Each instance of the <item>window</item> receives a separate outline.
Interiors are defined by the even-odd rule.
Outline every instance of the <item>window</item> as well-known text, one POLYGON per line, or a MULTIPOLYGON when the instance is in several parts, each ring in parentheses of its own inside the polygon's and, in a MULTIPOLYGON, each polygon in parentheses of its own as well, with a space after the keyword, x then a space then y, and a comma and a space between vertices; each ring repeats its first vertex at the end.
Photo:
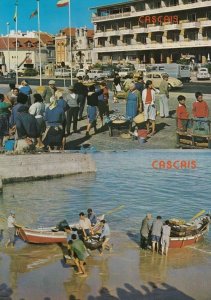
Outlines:
POLYGON ((188 15, 188 20, 191 22, 195 22, 197 20, 196 13, 191 13, 189 14, 188 15))

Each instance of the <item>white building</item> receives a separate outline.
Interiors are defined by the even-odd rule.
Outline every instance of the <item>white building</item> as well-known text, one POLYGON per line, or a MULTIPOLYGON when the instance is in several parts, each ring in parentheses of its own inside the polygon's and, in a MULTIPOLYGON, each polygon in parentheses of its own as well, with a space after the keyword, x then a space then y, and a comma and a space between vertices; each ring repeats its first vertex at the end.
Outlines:
POLYGON ((106 5, 93 8, 92 20, 94 24, 94 42, 95 60, 100 60, 104 62, 125 60, 133 62, 146 63, 175 62, 182 57, 187 58, 193 57, 196 62, 206 63, 211 54, 211 1, 207 0, 135 0, 133 1, 127 1, 110 5, 106 5))
MULTIPOLYGON (((39 69, 39 40, 37 32, 30 32, 28 31, 25 33, 18 31, 17 38, 15 31, 11 30, 9 34, 5 36, 0 36, 0 68, 3 72, 11 70, 15 70, 18 65, 18 69, 29 68, 39 69), (17 40, 17 53, 16 50, 16 38, 17 40)), ((55 51, 54 40, 53 36, 44 32, 40 32, 41 54, 41 61, 43 66, 47 63, 51 62, 52 64, 55 60, 55 51)))

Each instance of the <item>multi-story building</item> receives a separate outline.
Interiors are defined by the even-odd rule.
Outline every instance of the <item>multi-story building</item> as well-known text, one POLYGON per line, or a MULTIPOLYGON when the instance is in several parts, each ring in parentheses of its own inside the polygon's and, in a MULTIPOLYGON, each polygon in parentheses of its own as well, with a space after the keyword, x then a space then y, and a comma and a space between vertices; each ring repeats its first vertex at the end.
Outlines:
POLYGON ((85 68, 86 66, 92 63, 92 59, 93 39, 94 31, 86 28, 86 27, 80 28, 70 28, 72 29, 66 28, 62 29, 55 39, 56 59, 56 64, 61 65, 70 66, 71 57, 70 56, 72 51, 72 58, 73 66, 81 67, 82 64, 85 68), (71 50, 70 47, 70 39, 71 41, 71 50))
POLYGON ((181 58, 192 58, 197 62, 204 63, 210 59, 211 51, 211 1, 207 0, 135 0, 92 8, 93 9, 92 20, 94 24, 94 44, 95 60, 100 60, 105 62, 112 61, 119 61, 124 60, 133 62, 148 63, 175 62, 181 58))
MULTIPOLYGON (((9 34, 5 36, 0 36, 0 51, 1 55, 0 64, 0 68, 3 72, 11 70, 16 70, 16 67, 21 68, 39 68, 39 38, 37 32, 29 32, 24 33, 18 30, 17 36, 15 31, 11 30, 9 34), (17 52, 16 49, 16 38, 17 40, 17 52)), ((41 60, 42 66, 48 63, 54 63, 55 59, 55 51, 54 40, 53 36, 44 32, 40 33, 41 56, 41 60)))

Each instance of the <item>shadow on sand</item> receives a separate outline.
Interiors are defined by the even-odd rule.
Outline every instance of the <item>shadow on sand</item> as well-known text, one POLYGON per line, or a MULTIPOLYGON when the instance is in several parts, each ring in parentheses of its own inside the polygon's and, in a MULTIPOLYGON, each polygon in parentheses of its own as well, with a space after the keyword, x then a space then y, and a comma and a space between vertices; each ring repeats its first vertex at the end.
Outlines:
MULTIPOLYGON (((99 296, 93 296, 91 295, 86 298, 88 300, 151 300, 155 299, 166 300, 194 300, 193 298, 187 295, 175 288, 165 283, 160 284, 159 286, 152 282, 149 282, 148 284, 140 286, 140 289, 137 289, 128 283, 124 283, 124 288, 117 287, 116 292, 117 296, 111 295, 109 289, 103 286, 99 291, 99 296)), ((13 299, 12 295, 14 291, 4 283, 0 285, 0 299, 9 300, 13 299)), ((67 300, 84 300, 86 299, 81 299, 72 294, 71 294, 67 300)), ((46 296, 43 300, 50 300, 51 298, 46 296)), ((20 298, 19 300, 24 300, 24 298, 20 298)), ((32 300, 36 298, 32 298, 32 300)))

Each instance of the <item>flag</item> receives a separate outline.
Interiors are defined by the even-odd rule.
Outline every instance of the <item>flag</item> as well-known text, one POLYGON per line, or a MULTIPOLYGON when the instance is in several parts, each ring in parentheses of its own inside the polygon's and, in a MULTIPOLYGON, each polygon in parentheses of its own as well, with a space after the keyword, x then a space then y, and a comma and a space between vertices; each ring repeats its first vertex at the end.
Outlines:
POLYGON ((57 3, 57 7, 63 7, 68 5, 70 0, 59 0, 57 3))
POLYGON ((38 16, 38 10, 37 9, 33 12, 32 13, 30 16, 30 19, 36 16, 37 14, 38 16))
POLYGON ((13 19, 15 23, 17 19, 17 11, 15 11, 13 19))

